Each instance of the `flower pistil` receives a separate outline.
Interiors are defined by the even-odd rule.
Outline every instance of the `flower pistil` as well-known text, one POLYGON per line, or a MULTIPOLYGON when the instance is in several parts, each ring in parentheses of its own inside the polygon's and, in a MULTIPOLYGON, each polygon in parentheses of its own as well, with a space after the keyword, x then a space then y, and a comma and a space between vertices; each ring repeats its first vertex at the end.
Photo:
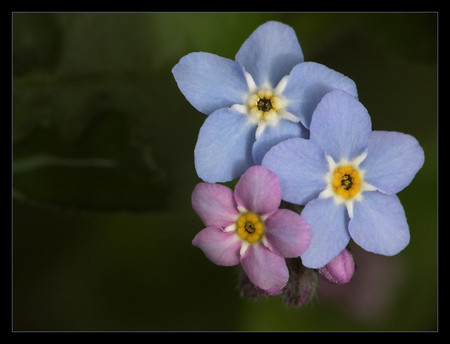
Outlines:
POLYGON ((257 242, 257 241, 261 240, 264 235, 265 231, 264 223, 260 216, 254 213, 250 212, 245 212, 247 213, 242 213, 239 217, 236 222, 236 231, 240 238, 245 240, 251 243, 257 242))
POLYGON ((327 188, 321 192, 320 197, 322 198, 333 197, 336 203, 345 203, 350 217, 351 219, 353 216, 353 205, 354 201, 361 201, 363 197, 362 194, 365 191, 373 191, 377 189, 366 181, 365 180, 365 171, 360 166, 360 165, 367 155, 367 151, 351 160, 343 159, 336 163, 330 156, 326 155, 326 158, 328 162, 329 170, 328 174, 324 177, 327 183, 327 188))
POLYGON ((277 96, 269 89, 259 89, 258 91, 249 95, 247 103, 249 115, 255 118, 258 122, 263 121, 274 121, 277 119, 278 113, 282 108, 282 103, 281 98, 277 96))
POLYGON ((231 107, 237 111, 248 116, 249 121, 258 125, 255 136, 258 139, 267 125, 276 126, 281 118, 282 119, 297 123, 301 120, 296 116, 286 110, 287 100, 282 94, 286 86, 289 77, 282 78, 276 87, 272 88, 270 84, 266 82, 262 86, 258 87, 250 74, 246 72, 245 73, 248 89, 248 93, 245 94, 243 98, 243 104, 235 104, 231 107))
POLYGON ((336 193, 346 199, 353 197, 360 191, 361 178, 356 168, 352 168, 352 166, 347 165, 341 166, 335 169, 333 176, 333 181, 332 183, 336 193))

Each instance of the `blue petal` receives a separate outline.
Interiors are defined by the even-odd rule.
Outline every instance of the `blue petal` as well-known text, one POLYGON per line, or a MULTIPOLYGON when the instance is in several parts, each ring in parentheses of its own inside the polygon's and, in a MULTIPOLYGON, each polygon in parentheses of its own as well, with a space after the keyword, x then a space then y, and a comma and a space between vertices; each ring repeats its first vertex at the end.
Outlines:
POLYGON ((294 66, 303 61, 303 54, 294 30, 289 26, 279 22, 270 21, 258 27, 250 36, 249 36, 235 56, 236 61, 245 67, 245 70, 251 74, 257 86, 260 86, 267 81, 272 87, 276 86, 283 76, 288 75, 294 66))
POLYGON ((366 171, 364 179, 379 190, 385 193, 394 194, 400 191, 410 184, 415 175, 423 165, 424 161, 424 154, 423 150, 415 138, 406 134, 396 132, 378 131, 373 131, 370 137, 367 156, 365 160, 361 163, 360 167, 366 171))
POLYGON ((322 99, 314 112, 310 127, 310 138, 320 146, 326 154, 332 157, 336 163, 342 159, 350 160, 362 154, 367 148, 371 131, 371 119, 365 107, 355 98, 342 90, 335 90, 326 94, 322 99))
POLYGON ((309 247, 301 257, 303 265, 310 268, 319 268, 324 266, 340 253, 346 247, 350 240, 349 234, 347 230, 348 221, 349 221, 346 208, 344 203, 339 204, 335 204, 333 197, 330 198, 313 200, 306 205, 301 214, 309 225, 312 231, 312 239, 309 247))
POLYGON ((353 209, 353 216, 349 224, 349 231, 352 238, 359 246, 368 251, 379 254, 390 256, 397 254, 407 246, 410 239, 410 235, 408 226, 403 207, 396 195, 391 195, 383 194, 377 191, 363 192, 363 200, 354 202, 353 209))
POLYGON ((235 61, 212 54, 203 52, 195 52, 187 55, 181 58, 178 64, 173 67, 172 71, 179 88, 188 101, 199 111, 208 114, 220 108, 229 107, 234 104, 242 104, 243 98, 248 91, 247 82, 242 67, 235 61))
POLYGON ((312 62, 305 62, 299 64, 294 67, 287 82, 285 90, 283 92, 283 96, 287 98, 289 102, 287 110, 301 119, 306 128, 309 128, 312 115, 317 105, 325 94, 335 89, 342 89, 357 99, 357 91, 355 83, 349 78, 323 65, 312 62))
POLYGON ((299 138, 293 138, 282 142, 271 148, 263 158, 262 165, 273 171, 277 176, 280 182, 282 199, 289 202, 302 205, 313 199, 317 198, 321 191, 325 189, 327 185, 325 177, 328 172, 328 165, 324 153, 315 143, 310 140, 299 138))
POLYGON ((302 123, 296 123, 286 120, 282 119, 274 126, 266 126, 260 137, 256 140, 253 146, 253 157, 256 164, 261 164, 263 158, 269 149, 280 142, 290 138, 300 137, 303 138, 308 138, 309 134, 309 131, 303 127, 302 123))
POLYGON ((209 115, 200 129, 197 143, 194 151, 195 161, 195 165, 198 176, 205 181, 213 183, 229 181, 241 176, 249 167, 253 165, 252 151, 252 147, 255 137, 256 125, 249 123, 247 116, 228 108, 224 108, 216 111, 209 115))

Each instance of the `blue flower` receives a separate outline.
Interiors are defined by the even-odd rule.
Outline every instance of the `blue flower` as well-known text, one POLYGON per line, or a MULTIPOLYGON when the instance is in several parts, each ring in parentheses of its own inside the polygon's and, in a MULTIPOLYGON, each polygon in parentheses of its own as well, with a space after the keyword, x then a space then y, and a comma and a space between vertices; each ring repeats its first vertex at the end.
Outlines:
POLYGON ((310 139, 296 138, 289 139, 276 145, 265 155, 262 164, 277 174, 280 182, 282 197, 285 201, 305 206, 301 215, 309 224, 313 233, 312 240, 309 248, 301 257, 304 265, 311 268, 319 268, 324 266, 345 249, 351 238, 361 247, 367 251, 389 256, 397 254, 408 245, 410 238, 409 228, 403 207, 396 194, 408 185, 424 163, 424 153, 416 139, 409 135, 397 132, 371 130, 371 120, 367 111, 360 102, 343 91, 335 90, 324 96, 314 112, 310 126, 310 139))
POLYGON ((357 97, 357 90, 354 82, 347 77, 318 63, 304 61, 303 54, 294 31, 290 26, 271 20, 256 29, 243 44, 233 60, 204 52, 195 52, 182 57, 172 70, 178 87, 193 107, 208 116, 200 130, 194 152, 196 172, 206 182, 226 182, 241 176, 250 166, 260 164, 265 153, 274 145, 286 139, 296 137, 308 137, 312 112, 324 94, 334 89, 341 89, 357 97))

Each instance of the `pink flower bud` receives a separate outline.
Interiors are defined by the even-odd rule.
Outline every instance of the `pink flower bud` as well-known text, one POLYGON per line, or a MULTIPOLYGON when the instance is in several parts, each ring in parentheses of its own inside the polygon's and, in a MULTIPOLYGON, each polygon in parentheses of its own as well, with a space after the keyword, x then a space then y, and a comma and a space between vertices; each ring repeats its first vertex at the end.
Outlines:
POLYGON ((325 279, 329 282, 335 284, 343 284, 348 283, 354 274, 355 266, 354 260, 352 255, 346 248, 343 251, 326 265, 323 267, 318 269, 319 275, 325 279))
POLYGON ((237 286, 240 292, 241 296, 248 298, 256 298, 266 294, 265 293, 265 292, 253 284, 243 270, 240 267, 239 271, 238 280, 238 286, 237 286))
POLYGON ((282 293, 282 298, 285 304, 295 307, 300 307, 308 303, 315 295, 317 287, 317 273, 312 269, 307 268, 302 265, 300 258, 291 258, 286 260, 290 275, 289 280, 282 293))

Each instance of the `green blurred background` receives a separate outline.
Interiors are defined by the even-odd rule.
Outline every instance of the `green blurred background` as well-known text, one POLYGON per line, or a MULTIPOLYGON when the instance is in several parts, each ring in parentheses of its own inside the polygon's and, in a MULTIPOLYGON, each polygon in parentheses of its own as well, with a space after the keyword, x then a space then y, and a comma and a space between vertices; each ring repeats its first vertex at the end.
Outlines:
POLYGON ((13 282, 12 320, 14 331, 378 331, 435 331, 437 325, 437 13, 13 13, 13 230, 12 234, 13 282), (238 268, 215 266, 190 242, 203 225, 191 208, 190 194, 198 181, 193 164, 193 151, 199 129, 206 117, 191 107, 177 87, 170 70, 182 56, 193 51, 205 51, 232 59, 251 31, 267 20, 278 20, 292 26, 296 32, 306 60, 324 64, 352 78, 357 84, 360 99, 372 116, 373 129, 405 132, 417 137, 425 152, 425 164, 409 187, 398 194, 405 208, 411 233, 411 243, 396 257, 385 257, 364 252, 353 246, 358 270, 349 285, 331 287, 325 283, 311 303, 300 309, 286 306, 279 297, 248 300, 240 297, 236 288, 238 268))

